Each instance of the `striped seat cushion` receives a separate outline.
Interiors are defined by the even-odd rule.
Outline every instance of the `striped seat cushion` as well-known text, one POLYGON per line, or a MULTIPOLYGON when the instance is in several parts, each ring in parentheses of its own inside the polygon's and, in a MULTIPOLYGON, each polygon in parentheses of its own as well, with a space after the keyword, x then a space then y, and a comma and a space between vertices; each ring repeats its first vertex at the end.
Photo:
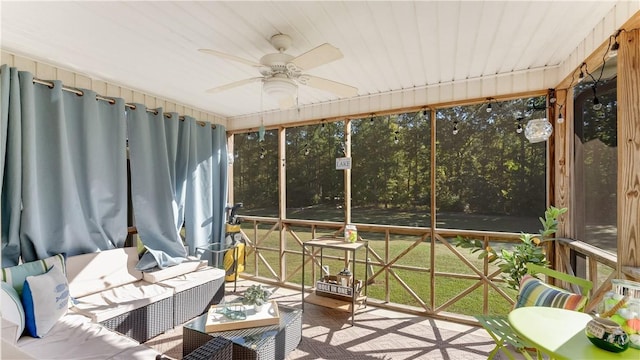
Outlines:
POLYGON ((12 267, 2 268, 1 275, 1 280, 9 284, 17 291, 18 295, 22 296, 22 289, 27 276, 34 276, 44 274, 54 266, 58 266, 62 270, 63 274, 66 274, 65 258, 61 253, 53 256, 43 259, 25 263, 12 267))
POLYGON ((520 283, 520 288, 515 308, 529 306, 540 306, 562 308, 577 311, 582 311, 587 303, 588 298, 584 296, 567 291, 547 284, 531 275, 527 274, 522 279, 520 283))

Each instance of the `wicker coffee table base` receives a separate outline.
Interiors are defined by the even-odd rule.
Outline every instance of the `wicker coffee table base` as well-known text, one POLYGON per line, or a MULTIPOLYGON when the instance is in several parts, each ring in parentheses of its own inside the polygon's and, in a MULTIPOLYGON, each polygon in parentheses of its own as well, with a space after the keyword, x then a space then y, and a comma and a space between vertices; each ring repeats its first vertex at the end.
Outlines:
POLYGON ((197 347, 183 358, 183 360, 233 360, 233 343, 229 340, 219 337, 210 338, 210 340, 201 346, 197 347))
POLYGON ((201 317, 195 319, 184 326, 183 331, 183 356, 187 356, 214 338, 219 337, 233 341, 233 359, 264 360, 282 360, 297 347, 301 340, 302 330, 302 314, 300 310, 287 307, 279 306, 281 319, 279 325, 243 329, 213 333, 208 334, 198 330, 198 326, 193 326, 199 322, 203 322, 201 317))

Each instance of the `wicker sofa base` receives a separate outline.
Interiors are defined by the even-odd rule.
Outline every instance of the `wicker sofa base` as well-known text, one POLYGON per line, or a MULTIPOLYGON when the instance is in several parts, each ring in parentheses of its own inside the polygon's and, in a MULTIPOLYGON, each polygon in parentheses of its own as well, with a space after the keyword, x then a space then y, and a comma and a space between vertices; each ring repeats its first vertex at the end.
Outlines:
POLYGON ((174 307, 173 297, 169 297, 164 299, 104 321, 99 323, 107 328, 118 332, 142 343, 164 332, 169 329, 173 328, 174 323, 173 319, 174 307))
POLYGON ((174 303, 173 326, 178 326, 195 317, 207 312, 211 305, 218 304, 224 296, 225 286, 225 278, 221 277, 195 287, 176 293, 173 298, 174 303))

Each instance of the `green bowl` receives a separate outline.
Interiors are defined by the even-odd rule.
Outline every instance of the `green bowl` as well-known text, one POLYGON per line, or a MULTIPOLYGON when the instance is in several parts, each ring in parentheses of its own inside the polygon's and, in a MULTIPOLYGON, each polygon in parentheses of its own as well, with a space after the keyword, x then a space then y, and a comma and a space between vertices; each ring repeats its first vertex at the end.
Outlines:
POLYGON ((592 343, 598 347, 605 350, 616 353, 627 350, 629 346, 629 336, 622 328, 622 327, 612 320, 601 318, 593 318, 587 325, 585 329, 585 334, 592 343))

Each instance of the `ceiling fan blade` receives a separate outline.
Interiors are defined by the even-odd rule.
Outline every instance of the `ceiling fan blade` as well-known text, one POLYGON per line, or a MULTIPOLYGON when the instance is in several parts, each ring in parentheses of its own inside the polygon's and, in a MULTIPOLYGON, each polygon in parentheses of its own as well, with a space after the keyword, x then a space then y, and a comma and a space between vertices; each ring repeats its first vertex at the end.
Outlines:
POLYGON ((260 77, 253 77, 255 78, 250 78, 234 82, 206 90, 207 93, 216 93, 227 90, 232 88, 241 86, 249 83, 261 81, 264 78, 260 77))
POLYGON ((288 96, 290 97, 286 97, 279 100, 279 108, 282 110, 288 109, 293 107, 295 104, 294 97, 292 96, 288 96))
POLYGON ((231 60, 255 67, 263 67, 263 65, 257 62, 238 57, 230 54, 225 53, 210 49, 198 49, 200 52, 216 56, 225 59, 231 60))
POLYGON ((358 89, 352 86, 337 82, 327 79, 306 74, 302 76, 304 76, 306 80, 304 84, 318 89, 328 91, 333 93, 342 97, 352 97, 357 95, 358 89))
POLYGON ((337 48, 332 45, 325 43, 291 60, 296 66, 303 70, 308 70, 342 58, 343 56, 342 52, 337 48))

